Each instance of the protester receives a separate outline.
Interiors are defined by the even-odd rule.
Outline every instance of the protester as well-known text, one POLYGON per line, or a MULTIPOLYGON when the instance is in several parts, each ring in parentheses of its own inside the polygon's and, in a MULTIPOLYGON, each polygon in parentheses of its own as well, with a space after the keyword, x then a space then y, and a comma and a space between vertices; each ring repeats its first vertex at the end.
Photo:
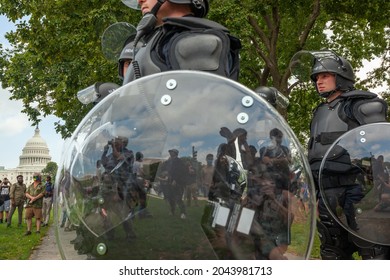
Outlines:
POLYGON ((42 213, 42 209, 43 199, 45 192, 45 187, 41 181, 41 177, 40 173, 33 173, 33 182, 27 189, 26 193, 27 203, 26 208, 25 215, 27 226, 27 231, 24 235, 31 235, 32 223, 32 218, 35 217, 36 223, 36 233, 39 234, 41 225, 42 213))
POLYGON ((25 195, 26 191, 26 185, 24 184, 23 177, 22 175, 18 175, 17 178, 17 183, 14 183, 11 187, 10 193, 11 207, 8 217, 7 227, 11 227, 12 217, 16 208, 18 209, 18 226, 19 228, 22 224, 22 218, 24 206, 24 204, 26 197, 25 195))
POLYGON ((44 227, 48 225, 50 218, 50 213, 52 208, 54 191, 54 186, 51 181, 51 176, 47 176, 46 179, 45 188, 45 192, 43 200, 42 213, 43 217, 42 222, 42 227, 44 227))
POLYGON ((7 222, 7 218, 10 208, 11 203, 10 198, 10 183, 8 179, 6 178, 4 178, 2 183, 0 186, 0 199, 2 202, 1 206, 0 207, 0 223, 7 222), (5 216, 4 214, 5 212, 5 216))

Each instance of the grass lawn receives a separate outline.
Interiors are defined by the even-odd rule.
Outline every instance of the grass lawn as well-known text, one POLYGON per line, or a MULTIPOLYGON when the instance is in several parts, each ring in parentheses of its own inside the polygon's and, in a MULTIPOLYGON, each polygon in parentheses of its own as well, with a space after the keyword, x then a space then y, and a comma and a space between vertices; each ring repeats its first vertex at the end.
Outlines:
MULTIPOLYGON (((137 235, 137 241, 128 245, 121 242, 116 242, 110 246, 108 253, 104 258, 117 259, 119 254, 119 259, 213 259, 218 258, 211 247, 210 243, 200 222, 204 213, 204 208, 206 201, 200 201, 200 207, 187 207, 187 219, 183 220, 177 215, 172 217, 169 213, 168 206, 164 200, 153 198, 149 200, 149 209, 153 214, 153 218, 149 219, 134 219, 134 229, 137 235)), ((40 245, 48 229, 47 227, 43 227, 40 234, 35 234, 35 220, 33 220, 32 234, 28 236, 24 236, 27 224, 23 223, 21 228, 17 226, 17 212, 13 217, 11 228, 7 228, 5 223, 0 224, 0 260, 28 260, 35 247, 40 245)), ((314 259, 319 259, 319 240, 317 234, 315 240, 311 256, 314 259)), ((305 236, 304 230, 307 228, 295 223, 292 229, 292 234, 305 236)), ((252 247, 243 245, 243 253, 252 252, 252 247)), ((122 228, 118 226, 117 233, 119 239, 123 233, 122 228)), ((299 245, 298 248, 290 248, 293 252, 297 250, 298 255, 304 253, 299 251, 299 245)), ((216 250, 216 254, 224 254, 223 249, 220 251, 216 250)), ((53 214, 51 214, 51 224, 53 219, 53 214)))
MULTIPOLYGON (((133 229, 137 237, 131 242, 126 241, 124 235, 124 228, 120 225, 111 231, 111 237, 104 235, 97 239, 92 237, 91 240, 94 243, 93 248, 98 244, 102 242, 107 246, 107 253, 103 256, 96 256, 94 257, 105 259, 133 259, 137 260, 146 259, 168 259, 175 260, 184 259, 188 260, 193 259, 209 259, 230 258, 226 249, 226 245, 223 230, 216 230, 208 226, 209 215, 205 214, 207 201, 201 200, 198 207, 193 206, 187 208, 187 218, 184 220, 180 219, 180 213, 176 213, 176 216, 171 216, 167 202, 165 200, 153 197, 148 197, 148 208, 153 217, 141 219, 136 216, 133 220, 133 229)), ((294 241, 289 248, 289 253, 303 256, 305 251, 308 234, 306 225, 295 222, 292 228, 292 233, 294 241)), ((233 238, 236 246, 235 256, 244 259, 253 259, 253 241, 249 236, 239 235, 233 238)), ((315 244, 311 258, 319 258, 318 239, 315 244)), ((68 244, 63 244, 66 246, 72 246, 68 244)))
MULTIPOLYGON (((191 207, 187 208, 187 219, 183 220, 177 215, 172 217, 169 214, 168 206, 164 200, 152 198, 149 201, 149 208, 153 215, 153 219, 135 219, 133 224, 137 237, 135 242, 127 245, 122 242, 115 242, 111 245, 107 255, 103 258, 115 259, 119 256, 119 259, 215 259, 224 255, 224 245, 218 250, 218 243, 216 248, 212 249, 210 243, 200 222, 204 213, 206 201, 201 201, 200 207, 191 207)), ((33 220, 32 234, 28 236, 24 236, 27 227, 24 222, 21 227, 17 227, 17 213, 15 213, 12 220, 12 225, 9 229, 5 223, 0 224, 0 260, 28 260, 34 248, 40 245, 48 230, 48 227, 43 227, 40 234, 35 234, 35 220, 33 220)), ((245 241, 241 244, 243 249, 242 251, 249 259, 252 249, 252 243, 245 241)), ((319 259, 319 240, 317 235, 316 237, 311 256, 314 259, 319 259)), ((305 227, 295 223, 292 230, 294 235, 304 235, 305 227)), ((117 238, 121 239, 121 226, 117 230, 117 238)), ((51 216, 51 224, 53 219, 53 213, 51 216)), ((291 248, 293 252, 297 249, 291 248)))
MULTIPOLYGON (((18 219, 18 215, 16 210, 13 216, 12 223, 11 227, 7 228, 7 223, 0 224, 0 260, 28 260, 31 254, 33 249, 37 246, 41 244, 42 240, 46 233, 49 227, 41 227, 40 234, 36 234, 35 219, 33 219, 32 234, 28 236, 23 236, 27 230, 27 226, 24 220, 24 211, 23 214, 23 222, 21 227, 17 227, 18 219)), ((51 221, 53 216, 51 213, 51 221)))

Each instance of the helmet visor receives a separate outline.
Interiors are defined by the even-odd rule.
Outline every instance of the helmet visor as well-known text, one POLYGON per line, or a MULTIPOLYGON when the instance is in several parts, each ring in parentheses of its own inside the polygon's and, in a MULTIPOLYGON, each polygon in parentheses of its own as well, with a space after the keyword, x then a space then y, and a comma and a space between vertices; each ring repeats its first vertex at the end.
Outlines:
POLYGON ((141 7, 138 2, 137 0, 122 0, 122 3, 131 8, 136 10, 140 10, 141 8, 141 7))
POLYGON ((301 82, 307 82, 311 81, 313 74, 323 72, 334 72, 334 70, 330 69, 327 65, 326 61, 332 60, 333 61, 339 61, 340 59, 334 52, 325 50, 326 51, 300 51, 295 54, 292 58, 290 62, 290 69, 293 76, 301 82))
POLYGON ((102 51, 107 60, 114 62, 117 62, 128 38, 136 34, 136 28, 132 25, 128 23, 124 22, 119 22, 111 25, 105 30, 102 36, 101 43, 102 51))

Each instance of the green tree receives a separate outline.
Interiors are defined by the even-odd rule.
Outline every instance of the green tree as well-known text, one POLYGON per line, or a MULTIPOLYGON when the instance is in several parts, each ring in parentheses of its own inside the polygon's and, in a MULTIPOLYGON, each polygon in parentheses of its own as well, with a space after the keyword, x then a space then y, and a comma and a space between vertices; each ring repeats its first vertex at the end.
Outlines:
MULTIPOLYGON (((384 62, 364 80, 357 82, 364 88, 372 88, 384 82, 389 83, 390 56, 389 51, 390 32, 389 21, 390 2, 386 0, 367 1, 347 0, 213 0, 208 17, 228 27, 234 35, 242 39, 243 47, 241 54, 241 83, 251 88, 263 85, 274 86, 291 100, 288 113, 282 112, 300 139, 304 141, 308 131, 308 125, 311 111, 319 101, 311 84, 298 84, 292 82, 289 64, 292 57, 297 51, 304 50, 332 49, 350 60, 356 70, 366 61, 378 56, 384 62)), ((65 123, 57 123, 56 128, 64 137, 69 135, 90 108, 80 104, 76 98, 77 91, 97 81, 116 81, 116 65, 105 60, 100 49, 100 37, 106 27, 115 22, 125 21, 136 25, 140 17, 140 12, 129 9, 118 0, 94 1, 67 0, 47 1, 18 1, 0 0, 0 12, 12 20, 18 22, 16 31, 6 35, 14 49, 0 49, 0 78, 3 87, 11 87, 13 98, 24 101, 24 111, 35 125, 44 116, 51 113, 63 119, 65 123)))
POLYGON ((12 47, 11 49, 0 48, 0 78, 3 88, 10 88, 12 93, 12 99, 17 99, 22 101, 24 105, 23 113, 27 114, 33 126, 37 124, 46 115, 53 114, 65 121, 54 124, 57 130, 64 138, 70 135, 90 107, 82 105, 76 98, 76 94, 79 90, 99 81, 119 82, 117 77, 116 64, 106 60, 101 51, 101 37, 105 29, 110 25, 117 22, 127 22, 136 24, 139 20, 140 13, 132 10, 117 0, 97 1, 66 0, 48 1, 41 0, 31 1, 20 0, 16 1, 0 0, 0 13, 5 15, 12 21, 16 23, 17 30, 6 35, 12 47))
POLYGON ((293 55, 300 50, 308 50, 331 49, 350 60, 355 69, 362 67, 365 60, 370 60, 375 57, 380 57, 384 63, 377 69, 372 71, 367 79, 363 81, 357 81, 362 88, 373 88, 385 82, 389 85, 389 71, 390 63, 389 44, 390 38, 389 21, 390 1, 382 0, 365 2, 354 0, 343 1, 337 0, 256 0, 239 1, 235 0, 214 0, 210 18, 229 27, 231 32, 242 39, 243 47, 241 54, 241 82, 251 88, 263 85, 273 86, 290 98, 290 105, 288 109, 287 120, 300 139, 304 141, 307 136, 311 111, 319 101, 311 84, 300 84, 292 82, 289 63, 293 55))
POLYGON ((42 174, 46 175, 50 175, 52 179, 52 182, 55 182, 56 175, 58 168, 58 166, 56 162, 48 162, 45 168, 42 170, 42 174))

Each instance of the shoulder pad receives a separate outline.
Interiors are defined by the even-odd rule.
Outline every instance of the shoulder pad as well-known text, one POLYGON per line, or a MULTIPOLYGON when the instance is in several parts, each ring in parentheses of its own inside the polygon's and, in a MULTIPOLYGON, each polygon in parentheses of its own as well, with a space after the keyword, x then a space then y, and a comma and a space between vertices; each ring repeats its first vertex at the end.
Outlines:
POLYGON ((360 90, 352 90, 354 91, 343 92, 341 95, 341 97, 346 98, 366 98, 368 99, 377 97, 377 94, 371 92, 360 90))
POLYGON ((166 24, 178 26, 191 29, 192 28, 209 28, 214 29, 221 30, 228 33, 229 31, 227 28, 216 22, 207 19, 195 17, 189 16, 191 17, 172 17, 164 18, 163 20, 164 24, 166 24))
POLYGON ((182 32, 180 36, 176 37, 172 44, 169 57, 172 67, 179 69, 185 69, 217 72, 221 65, 225 64, 220 60, 227 56, 226 55, 226 48, 223 47, 228 45, 228 42, 222 38, 214 34, 208 33, 191 33, 190 36, 182 32))
POLYGON ((382 99, 378 98, 372 98, 374 99, 366 100, 368 99, 356 101, 353 105, 353 114, 356 119, 361 125, 364 124, 379 122, 385 122, 387 114, 388 107, 386 102, 382 99))

